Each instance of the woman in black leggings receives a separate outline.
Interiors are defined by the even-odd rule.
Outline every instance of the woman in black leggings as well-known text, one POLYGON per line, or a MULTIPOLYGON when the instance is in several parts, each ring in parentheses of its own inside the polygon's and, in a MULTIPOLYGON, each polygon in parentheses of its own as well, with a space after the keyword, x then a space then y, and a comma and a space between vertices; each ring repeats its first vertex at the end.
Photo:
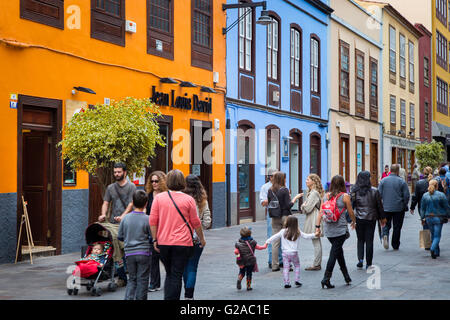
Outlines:
MULTIPOLYGON (((352 220, 352 228, 355 228, 355 218, 351 204, 351 200, 347 192, 344 177, 337 175, 332 178, 330 186, 330 192, 325 196, 324 203, 333 198, 337 199, 335 203, 341 214, 336 222, 329 222, 324 219, 324 235, 327 237, 331 244, 331 248, 323 280, 321 282, 322 288, 334 288, 330 281, 336 261, 338 262, 345 281, 349 285, 351 281, 346 265, 343 249, 343 245, 349 234, 346 217, 346 212, 348 212, 350 217, 352 220)), ((320 229, 320 225, 323 215, 322 209, 316 222, 316 232, 320 229)))
POLYGON ((371 186, 370 172, 366 171, 361 171, 358 175, 355 185, 351 189, 352 206, 356 217, 356 230, 358 241, 357 250, 358 262, 357 267, 362 269, 364 260, 364 249, 366 249, 366 269, 372 265, 373 253, 373 242, 376 224, 377 220, 382 220, 382 224, 386 223, 381 197, 377 189, 371 186))

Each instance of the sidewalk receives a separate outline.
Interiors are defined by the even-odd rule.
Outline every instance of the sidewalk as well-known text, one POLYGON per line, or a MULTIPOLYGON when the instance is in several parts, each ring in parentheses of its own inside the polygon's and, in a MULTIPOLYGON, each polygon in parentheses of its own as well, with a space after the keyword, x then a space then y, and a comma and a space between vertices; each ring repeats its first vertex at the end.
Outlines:
MULTIPOLYGON (((320 283, 328 257, 330 245, 326 238, 322 238, 323 252, 322 271, 303 271, 313 261, 313 247, 310 241, 302 239, 300 250, 301 276, 302 288, 284 289, 281 272, 272 272, 267 265, 267 251, 256 251, 260 271, 253 276, 253 291, 248 292, 244 289, 238 292, 235 286, 238 272, 233 251, 235 242, 238 238, 240 226, 205 231, 207 243, 199 264, 195 296, 196 300, 227 300, 231 299, 262 300, 336 299, 352 300, 357 299, 400 299, 404 300, 425 299, 450 299, 450 232, 448 223, 443 228, 441 244, 441 257, 432 260, 428 251, 419 248, 419 232, 421 228, 417 213, 413 216, 406 212, 402 233, 400 250, 396 251, 383 249, 376 230, 374 249, 374 265, 380 269, 380 289, 369 289, 367 283, 369 278, 374 276, 356 268, 356 232, 351 230, 351 236, 344 245, 344 251, 349 272, 353 281, 351 286, 346 286, 338 265, 336 264, 331 282, 335 285, 335 289, 322 289, 320 283)), ((79 256, 79 252, 58 256, 33 259, 33 266, 28 261, 15 264, 0 264, 0 299, 65 300, 123 300, 126 288, 120 288, 112 293, 106 290, 107 282, 102 283, 103 295, 99 297, 92 297, 83 286, 77 296, 69 296, 66 291, 67 270, 79 256)), ((262 245, 266 238, 266 221, 247 224, 252 227, 253 237, 262 245)), ((150 300, 163 300, 163 291, 147 293, 150 300)), ((162 283, 165 279, 164 268, 161 264, 162 283)), ((302 227, 305 217, 297 215, 302 227)), ((373 281, 369 281, 372 286, 377 284, 373 281)), ((294 272, 290 272, 292 282, 294 272)))

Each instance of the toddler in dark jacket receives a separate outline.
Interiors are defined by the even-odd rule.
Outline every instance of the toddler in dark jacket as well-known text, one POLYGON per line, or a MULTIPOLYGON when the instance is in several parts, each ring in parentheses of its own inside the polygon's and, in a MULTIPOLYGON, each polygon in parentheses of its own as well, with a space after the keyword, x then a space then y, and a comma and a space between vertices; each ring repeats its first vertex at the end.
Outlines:
POLYGON ((268 245, 261 246, 257 245, 257 243, 251 236, 251 228, 243 227, 240 231, 241 238, 236 242, 235 246, 236 262, 240 268, 237 283, 237 289, 240 290, 241 288, 241 282, 246 274, 247 286, 247 290, 252 290, 251 284, 252 280, 252 273, 258 271, 256 257, 254 253, 255 249, 260 250, 266 249, 268 245))

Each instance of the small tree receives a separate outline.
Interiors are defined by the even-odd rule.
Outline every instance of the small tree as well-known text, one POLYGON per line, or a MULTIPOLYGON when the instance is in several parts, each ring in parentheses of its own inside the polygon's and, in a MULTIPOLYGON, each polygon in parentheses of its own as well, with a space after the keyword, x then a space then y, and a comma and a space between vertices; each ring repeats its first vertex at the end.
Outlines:
POLYGON ((434 140, 430 143, 423 143, 416 146, 415 151, 415 155, 421 168, 425 168, 425 167, 429 166, 434 169, 438 167, 443 162, 444 156, 444 148, 442 144, 434 140))
POLYGON ((141 174, 143 169, 149 165, 149 158, 155 156, 154 150, 157 144, 161 146, 165 145, 162 137, 159 132, 159 127, 156 119, 161 115, 158 107, 148 99, 127 98, 120 101, 112 101, 110 105, 98 105, 88 109, 83 109, 72 118, 63 128, 64 132, 63 139, 59 144, 62 148, 62 155, 75 170, 84 170, 97 177, 103 194, 107 186, 113 182, 113 166, 115 162, 121 162, 126 164, 129 175, 136 173, 141 174))

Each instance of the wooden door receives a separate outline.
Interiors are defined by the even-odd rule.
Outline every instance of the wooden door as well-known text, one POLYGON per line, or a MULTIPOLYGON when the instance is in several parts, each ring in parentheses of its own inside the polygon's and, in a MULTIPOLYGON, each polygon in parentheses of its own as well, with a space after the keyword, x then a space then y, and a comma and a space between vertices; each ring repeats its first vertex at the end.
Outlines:
MULTIPOLYGON (((33 239, 35 245, 48 246, 49 224, 49 208, 50 204, 49 197, 49 193, 51 190, 51 182, 49 152, 49 138, 52 136, 46 131, 30 131, 23 133, 23 147, 22 160, 23 194, 24 198, 27 203, 27 208, 29 216, 33 239)), ((26 237, 22 238, 25 242, 26 237)))
POLYGON ((97 178, 89 174, 89 225, 97 221, 101 213, 101 209, 103 202, 103 197, 100 185, 98 182, 97 178))
POLYGON ((349 136, 347 135, 341 134, 340 137, 340 153, 339 151, 340 157, 340 175, 344 178, 346 182, 349 182, 349 174, 350 176, 349 167, 349 161, 350 163, 349 154, 349 136))
POLYGON ((378 176, 378 143, 374 141, 371 141, 370 150, 370 164, 371 182, 372 186, 376 187, 378 184, 379 179, 378 176))

